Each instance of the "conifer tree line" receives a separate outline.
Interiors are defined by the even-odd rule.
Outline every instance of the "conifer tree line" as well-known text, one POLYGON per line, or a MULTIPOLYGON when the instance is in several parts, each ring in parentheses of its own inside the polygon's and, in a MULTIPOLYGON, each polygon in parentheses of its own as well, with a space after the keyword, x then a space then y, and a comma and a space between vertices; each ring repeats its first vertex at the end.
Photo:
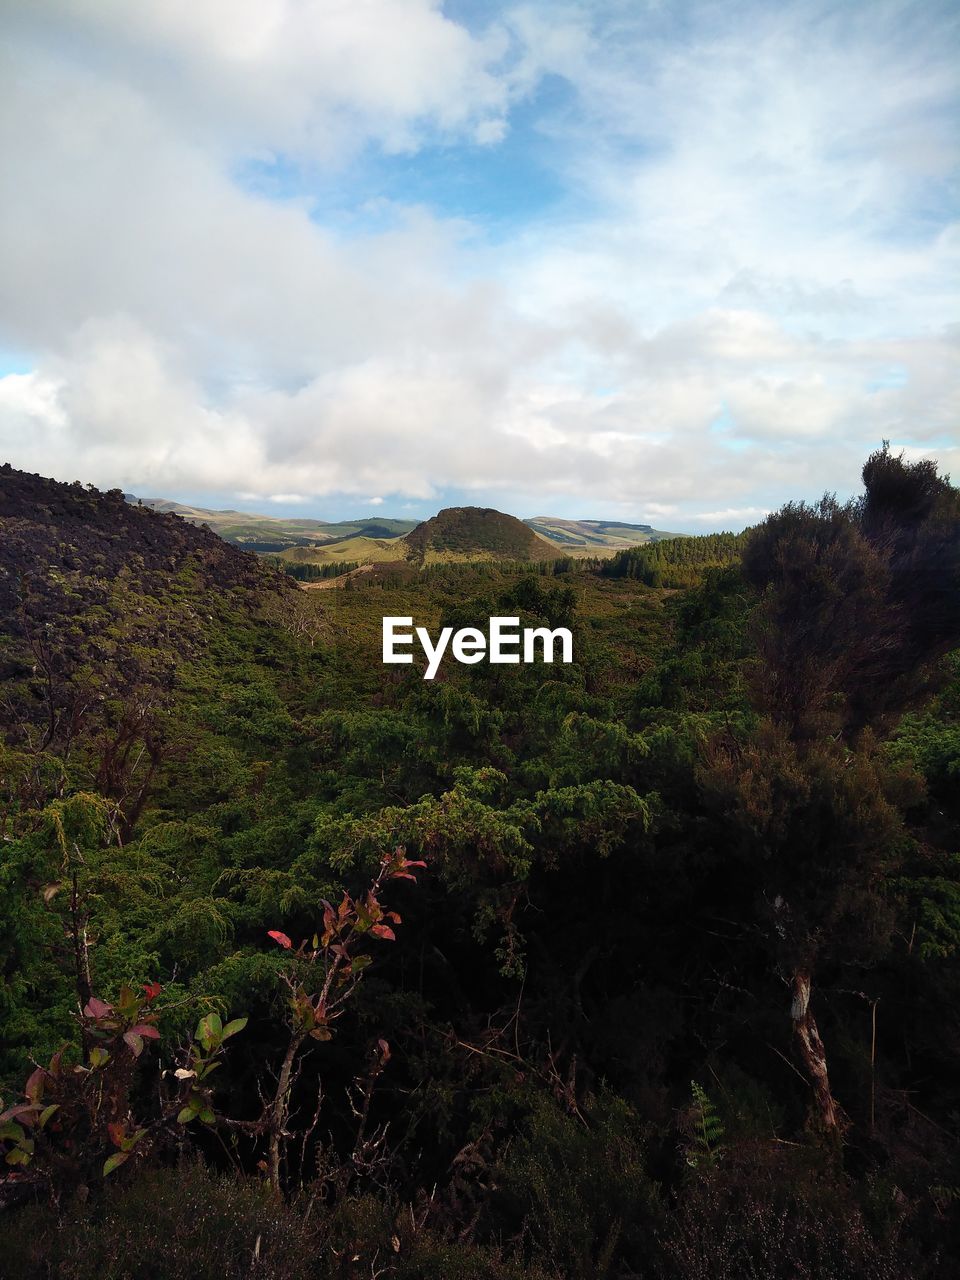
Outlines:
POLYGON ((693 585, 706 569, 723 566, 739 560, 747 543, 748 534, 719 533, 688 537, 669 538, 619 551, 603 567, 603 572, 612 577, 624 577, 639 580, 649 586, 680 588, 693 585))

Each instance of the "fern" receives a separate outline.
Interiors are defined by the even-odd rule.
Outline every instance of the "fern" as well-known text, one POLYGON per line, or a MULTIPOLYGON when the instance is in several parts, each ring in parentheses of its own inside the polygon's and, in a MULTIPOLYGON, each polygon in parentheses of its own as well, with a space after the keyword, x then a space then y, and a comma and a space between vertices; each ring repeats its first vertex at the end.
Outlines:
POLYGON ((717 1110, 706 1091, 695 1081, 690 1081, 693 1100, 690 1113, 691 1129, 691 1140, 687 1155, 687 1163, 693 1168, 712 1168, 718 1161, 722 1153, 725 1130, 717 1110))

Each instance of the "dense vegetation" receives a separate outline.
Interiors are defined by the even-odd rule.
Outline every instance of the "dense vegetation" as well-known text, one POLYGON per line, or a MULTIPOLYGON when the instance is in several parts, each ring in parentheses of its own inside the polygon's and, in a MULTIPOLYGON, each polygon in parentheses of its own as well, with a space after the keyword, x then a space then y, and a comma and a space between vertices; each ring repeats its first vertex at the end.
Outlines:
POLYGON ((301 563, 277 558, 271 560, 275 567, 285 572, 298 581, 309 582, 323 581, 339 577, 352 572, 360 567, 359 562, 355 561, 334 561, 323 564, 301 563))
POLYGON ((718 533, 697 537, 685 537, 666 539, 647 545, 621 550, 603 566, 603 572, 609 576, 637 579, 652 587, 682 588, 693 585, 702 577, 704 570, 739 562, 749 534, 718 533))
POLYGON ((608 575, 580 562, 456 564, 356 576, 347 588, 311 592, 205 531, 90 490, 0 470, 0 965, 1 1257, 5 1276, 541 1278, 908 1279, 956 1275, 960 1246, 960 726, 960 505, 930 464, 909 465, 883 451, 867 462, 861 501, 788 505, 741 541, 679 540, 659 569, 683 573, 670 591, 625 568, 608 575), (415 668, 380 665, 380 621, 387 612, 430 627, 481 624, 494 612, 574 629, 571 666, 445 666, 429 685, 415 668))

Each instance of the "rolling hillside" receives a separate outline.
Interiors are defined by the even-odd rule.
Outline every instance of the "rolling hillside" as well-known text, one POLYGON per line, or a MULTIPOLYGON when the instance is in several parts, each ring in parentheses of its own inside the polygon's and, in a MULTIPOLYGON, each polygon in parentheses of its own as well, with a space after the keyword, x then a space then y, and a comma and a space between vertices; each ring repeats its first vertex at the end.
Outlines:
POLYGON ((598 520, 570 520, 547 516, 540 516, 523 521, 540 536, 551 542, 568 554, 575 556, 604 556, 623 549, 678 536, 671 533, 655 529, 651 525, 598 520))
POLYGON ((281 553, 282 561, 292 564, 309 564, 319 566, 332 563, 355 562, 366 565, 400 560, 403 556, 404 538, 389 538, 375 537, 360 534, 341 538, 327 543, 316 543, 285 548, 281 553))
POLYGON ((675 536, 647 525, 598 520, 570 520, 545 515, 523 521, 493 509, 477 507, 449 507, 421 524, 408 520, 374 516, 334 522, 303 518, 286 518, 231 510, 213 510, 159 498, 140 499, 126 494, 128 502, 180 517, 195 526, 206 526, 229 544, 264 555, 277 555, 289 563, 321 566, 339 563, 380 564, 407 560, 423 564, 454 560, 546 560, 561 554, 579 558, 608 557, 623 549, 645 545, 675 536))
MULTIPOLYGON (((140 503, 157 511, 178 515, 195 525, 206 525, 228 543, 245 549, 264 553, 281 554, 291 548, 304 547, 320 547, 359 537, 366 539, 390 539, 400 537, 414 528, 417 521, 370 516, 348 521, 334 522, 303 518, 287 518, 229 510, 212 510, 158 498, 139 499, 131 495, 125 495, 132 504, 140 503)), ((318 558, 318 562, 328 559, 340 560, 351 558, 339 551, 334 556, 318 558)))

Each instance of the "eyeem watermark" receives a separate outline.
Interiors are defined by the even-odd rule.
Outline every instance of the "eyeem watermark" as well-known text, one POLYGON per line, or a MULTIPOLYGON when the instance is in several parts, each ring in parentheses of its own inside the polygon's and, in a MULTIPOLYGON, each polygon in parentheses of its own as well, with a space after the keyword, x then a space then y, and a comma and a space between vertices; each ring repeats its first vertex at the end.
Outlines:
POLYGON ((519 617, 490 617, 488 634, 477 628, 467 627, 454 631, 453 627, 443 627, 435 645, 426 629, 418 626, 414 630, 412 617, 389 616, 383 618, 383 663, 388 664, 411 664, 414 660, 413 652, 403 651, 412 647, 416 637, 428 662, 423 679, 433 679, 448 648, 457 661, 466 664, 475 664, 485 660, 495 664, 512 664, 554 661, 555 650, 559 645, 560 663, 573 662, 573 641, 570 629, 524 628, 521 632, 519 617))

